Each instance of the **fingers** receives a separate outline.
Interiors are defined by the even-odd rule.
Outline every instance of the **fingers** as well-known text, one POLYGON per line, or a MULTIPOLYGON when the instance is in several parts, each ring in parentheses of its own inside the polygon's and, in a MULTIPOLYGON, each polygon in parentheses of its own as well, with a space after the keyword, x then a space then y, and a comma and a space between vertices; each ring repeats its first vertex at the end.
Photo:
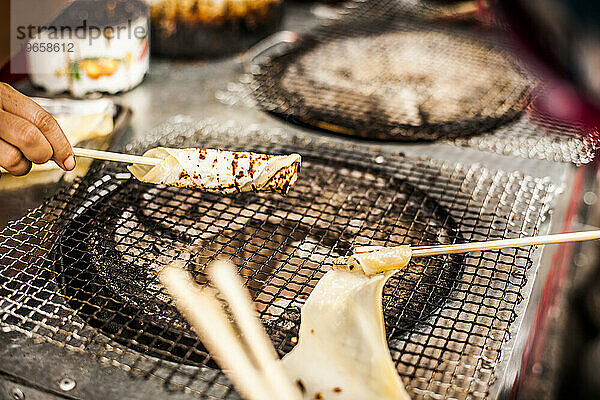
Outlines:
POLYGON ((75 159, 73 155, 72 147, 56 121, 51 115, 32 100, 6 84, 0 84, 0 108, 9 113, 15 115, 32 123, 40 131, 52 148, 53 154, 51 158, 62 168, 68 170, 72 170, 75 166, 75 159))
POLYGON ((0 166, 13 175, 18 176, 26 175, 31 170, 31 162, 22 154, 20 150, 8 143, 0 139, 0 166))
POLYGON ((26 120, 5 111, 0 111, 0 138, 20 150, 25 157, 32 162, 39 164, 45 163, 51 159, 53 155, 53 150, 49 142, 39 129, 30 122, 26 120))

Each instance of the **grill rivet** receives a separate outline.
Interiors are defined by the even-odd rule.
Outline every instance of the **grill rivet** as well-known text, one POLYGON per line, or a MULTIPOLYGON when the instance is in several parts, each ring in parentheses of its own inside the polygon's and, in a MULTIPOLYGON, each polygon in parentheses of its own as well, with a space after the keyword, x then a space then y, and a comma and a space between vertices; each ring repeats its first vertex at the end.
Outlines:
POLYGON ((585 204, 589 206, 593 205, 597 202, 598 196, 593 192, 586 192, 583 197, 583 200, 585 204))
POLYGON ((18 400, 23 400, 25 399, 25 395, 24 394, 19 388, 13 388, 11 394, 12 392, 12 395, 13 399, 18 400))
POLYGON ((59 384, 60 389, 66 392, 70 391, 74 389, 76 385, 76 382, 73 380, 67 377, 66 377, 62 379, 59 384))

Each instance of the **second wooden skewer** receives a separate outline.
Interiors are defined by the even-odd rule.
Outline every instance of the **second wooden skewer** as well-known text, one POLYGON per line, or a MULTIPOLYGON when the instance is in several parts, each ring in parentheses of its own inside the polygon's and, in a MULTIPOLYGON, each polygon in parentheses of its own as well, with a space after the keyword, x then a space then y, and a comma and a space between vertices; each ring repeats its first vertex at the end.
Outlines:
POLYGON ((452 254, 468 252, 492 250, 515 247, 523 247, 539 245, 564 243, 600 239, 600 230, 595 230, 591 231, 576 232, 537 236, 521 238, 495 240, 451 245, 427 246, 420 246, 411 248, 413 257, 422 257, 434 255, 452 254))
POLYGON ((129 164, 138 164, 154 166, 160 164, 163 160, 156 158, 139 156, 119 153, 87 149, 79 148, 73 148, 74 154, 75 156, 111 161, 128 163, 129 164))
MULTIPOLYGON (((539 245, 564 243, 600 239, 600 230, 592 230, 594 231, 575 232, 538 236, 519 238, 494 240, 448 245, 416 246, 411 248, 411 257, 423 257, 440 255, 492 250, 516 247, 523 247, 539 245)), ((384 246, 362 246, 354 249, 354 254, 366 253, 389 248, 384 246)), ((348 257, 340 257, 333 262, 337 265, 344 265, 347 261, 348 257)))

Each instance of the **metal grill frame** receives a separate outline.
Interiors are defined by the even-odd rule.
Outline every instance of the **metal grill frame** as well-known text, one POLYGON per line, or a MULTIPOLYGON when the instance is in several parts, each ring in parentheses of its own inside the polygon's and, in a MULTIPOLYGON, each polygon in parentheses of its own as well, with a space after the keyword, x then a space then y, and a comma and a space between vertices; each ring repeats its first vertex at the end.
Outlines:
MULTIPOLYGON (((49 252, 58 232, 63 217, 93 198, 75 200, 72 196, 75 192, 111 179, 99 163, 86 179, 63 191, 43 206, 5 229, 0 236, 0 275, 4 277, 0 290, 4 296, 0 304, 0 324, 3 334, 18 332, 72 351, 80 352, 126 370, 133 377, 155 377, 161 379, 166 388, 185 391, 208 398, 229 398, 235 395, 223 375, 217 371, 180 365, 146 356, 116 343, 83 322, 63 303, 52 298, 56 293, 48 281, 56 274, 44 266, 55 261, 49 252), (24 268, 19 272, 14 269, 18 263, 24 268), (99 178, 91 182, 90 176, 99 178)), ((462 228, 469 227, 468 231, 461 231, 465 239, 482 240, 486 238, 513 237, 536 233, 551 206, 558 189, 546 179, 529 177, 517 172, 492 171, 477 165, 467 166, 436 162, 423 158, 410 158, 399 155, 383 155, 374 151, 347 145, 342 147, 327 140, 298 137, 289 138, 281 133, 254 128, 250 129, 209 121, 196 124, 170 122, 157 130, 169 134, 158 142, 177 145, 180 139, 202 132, 203 142, 213 146, 225 143, 262 143, 266 146, 276 145, 310 149, 333 159, 346 158, 350 150, 365 169, 377 164, 436 198, 457 217, 462 228), (496 215, 498 207, 507 211, 504 215, 496 215)), ((406 339, 394 339, 392 354, 406 368, 413 366, 412 372, 404 371, 401 376, 415 397, 452 395, 452 390, 467 386, 466 392, 453 395, 458 397, 483 398, 489 394, 491 385, 499 371, 495 367, 499 364, 516 317, 515 308, 523 300, 521 292, 531 274, 533 249, 509 249, 468 256, 462 278, 489 280, 496 273, 507 275, 504 283, 512 289, 505 291, 489 288, 492 300, 503 303, 500 314, 492 318, 502 325, 497 337, 475 334, 487 347, 486 354, 482 353, 471 374, 462 373, 458 362, 450 374, 455 383, 435 387, 436 375, 428 376, 422 372, 433 373, 440 358, 445 359, 442 347, 434 343, 448 337, 437 323, 447 320, 456 322, 465 305, 474 303, 471 295, 487 297, 480 293, 458 290, 466 296, 445 304, 430 323, 417 327, 406 339), (415 351, 414 344, 428 342, 432 345, 420 352, 415 351), (510 266, 507 272, 496 271, 495 263, 510 266), (428 331, 425 342, 413 339, 428 331), (420 370, 414 367, 415 363, 423 363, 420 370)), ((130 150, 155 146, 157 142, 148 141, 125 149, 130 150)), ((449 334, 467 334, 452 327, 449 334)), ((476 291, 487 287, 475 283, 473 287, 476 291)), ((454 343, 466 343, 465 339, 456 339, 454 343)))
MULTIPOLYGON (((569 124, 548 116, 540 115, 530 106, 515 121, 497 121, 496 127, 484 125, 475 135, 443 141, 455 145, 505 155, 567 163, 586 164, 593 160, 600 141, 600 131, 575 124, 569 124)), ((367 0, 355 2, 335 19, 327 21, 311 32, 308 41, 323 42, 333 38, 347 37, 361 32, 362 27, 374 23, 378 26, 392 26, 396 23, 415 26, 424 29, 433 28, 431 21, 444 15, 443 9, 426 1, 418 0, 402 2, 390 0, 367 0)), ((248 108, 258 107, 270 113, 282 109, 282 101, 274 101, 270 98, 256 100, 257 92, 259 97, 261 90, 254 77, 263 73, 261 69, 267 68, 272 60, 298 50, 298 44, 290 46, 278 46, 257 58, 257 62, 239 79, 239 83, 229 84, 227 91, 217 91, 217 100, 229 105, 242 105, 248 108)), ((448 32, 455 32, 458 36, 466 34, 469 39, 475 39, 488 47, 510 52, 518 52, 513 43, 506 39, 509 34, 500 27, 495 32, 484 35, 479 31, 463 27, 457 28, 449 24, 444 29, 448 32)), ((530 77, 532 87, 537 87, 536 92, 543 88, 543 82, 539 82, 530 77)), ((529 75, 536 73, 515 60, 518 67, 529 75)), ((302 119, 295 119, 293 115, 286 115, 286 121, 303 123, 302 119)))
MULTIPOLYGON (((493 129, 519 117, 530 102, 532 82, 519 64, 513 61, 502 47, 495 44, 500 37, 494 32, 472 32, 468 29, 443 27, 401 19, 395 19, 391 16, 377 17, 367 14, 361 21, 353 14, 348 18, 304 36, 298 41, 264 57, 249 67, 252 79, 249 88, 259 106, 265 110, 297 123, 339 133, 373 139, 401 141, 437 140, 468 136, 493 129), (400 124, 389 119, 385 106, 374 102, 367 96, 362 96, 357 93, 348 98, 348 110, 338 111, 336 104, 329 105, 318 99, 324 93, 348 96, 345 91, 321 82, 312 84, 310 78, 299 78, 300 82, 295 89, 286 88, 283 83, 288 67, 297 64, 304 56, 334 40, 359 38, 396 32, 439 33, 479 47, 489 53, 503 54, 523 80, 510 88, 514 96, 510 103, 502 105, 508 109, 499 115, 498 109, 489 107, 481 110, 483 114, 470 117, 451 119, 445 122, 424 122, 420 125, 400 124), (314 98, 307 99, 294 90, 314 92, 314 98)), ((497 91, 506 89, 495 87, 481 97, 490 97, 497 91)), ((449 49, 448 57, 451 61, 452 54, 449 49)), ((456 58, 453 62, 457 63, 461 61, 456 58)), ((480 56, 475 52, 474 57, 480 56)))
POLYGON ((553 117, 537 113, 533 104, 520 118, 496 129, 468 138, 458 138, 451 142, 452 144, 508 156, 516 156, 524 158, 545 160, 554 162, 571 163, 576 165, 587 164, 594 160, 600 143, 600 133, 597 129, 585 127, 581 124, 564 122, 560 121, 553 117))

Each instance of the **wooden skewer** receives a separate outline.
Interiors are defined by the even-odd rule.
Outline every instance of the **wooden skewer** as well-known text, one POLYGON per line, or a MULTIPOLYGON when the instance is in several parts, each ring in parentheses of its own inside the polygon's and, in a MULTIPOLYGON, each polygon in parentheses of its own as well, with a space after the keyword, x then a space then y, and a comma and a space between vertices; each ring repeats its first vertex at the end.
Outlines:
POLYGON ((161 159, 118 153, 87 149, 79 148, 73 148, 75 156, 111 161, 128 163, 131 164, 139 164, 155 166, 162 162, 161 159))
POLYGON ((209 289, 201 290, 183 268, 175 266, 168 266, 159 274, 159 278, 175 301, 176 306, 192 326, 207 348, 216 358, 222 368, 233 382, 244 398, 251 400, 272 399, 267 388, 262 384, 262 380, 255 368, 252 361, 245 354, 245 349, 239 340, 221 305, 214 295, 214 290, 209 289))
POLYGON ((199 336, 244 397, 250 400, 276 400, 281 399, 300 400, 302 396, 286 375, 273 347, 257 317, 249 296, 244 290, 241 282, 230 263, 216 262, 209 266, 209 276, 228 305, 231 314, 227 313, 216 297, 216 291, 211 288, 200 289, 195 283, 188 272, 181 267, 171 265, 159 272, 159 278, 175 301, 178 308, 190 323, 199 336), (236 325, 231 322, 232 317, 236 325))
MULTIPOLYGON (((475 242, 461 244, 445 245, 421 246, 411 247, 412 257, 425 257, 430 256, 492 250, 515 247, 524 247, 538 245, 553 244, 582 241, 600 239, 600 230, 592 230, 594 231, 575 232, 520 238, 495 240, 475 242)), ((361 246, 354 249, 354 254, 358 254, 393 248, 394 247, 376 246, 361 246)), ((349 257, 338 257, 334 262, 335 265, 345 265, 349 257)))
POLYGON ((232 264, 216 260, 209 269, 209 277, 229 306, 230 312, 248 344, 249 352, 256 361, 259 368, 268 379, 267 380, 275 399, 287 399, 291 400, 300 398, 298 388, 293 386, 282 367, 276 352, 264 328, 260 323, 248 292, 244 288, 243 283, 232 264))
POLYGON ((422 257, 436 255, 451 254, 480 251, 484 251, 514 247, 524 247, 538 245, 555 244, 600 239, 600 230, 577 232, 548 235, 520 238, 496 240, 458 244, 450 245, 424 246, 412 247, 412 257, 422 257))

